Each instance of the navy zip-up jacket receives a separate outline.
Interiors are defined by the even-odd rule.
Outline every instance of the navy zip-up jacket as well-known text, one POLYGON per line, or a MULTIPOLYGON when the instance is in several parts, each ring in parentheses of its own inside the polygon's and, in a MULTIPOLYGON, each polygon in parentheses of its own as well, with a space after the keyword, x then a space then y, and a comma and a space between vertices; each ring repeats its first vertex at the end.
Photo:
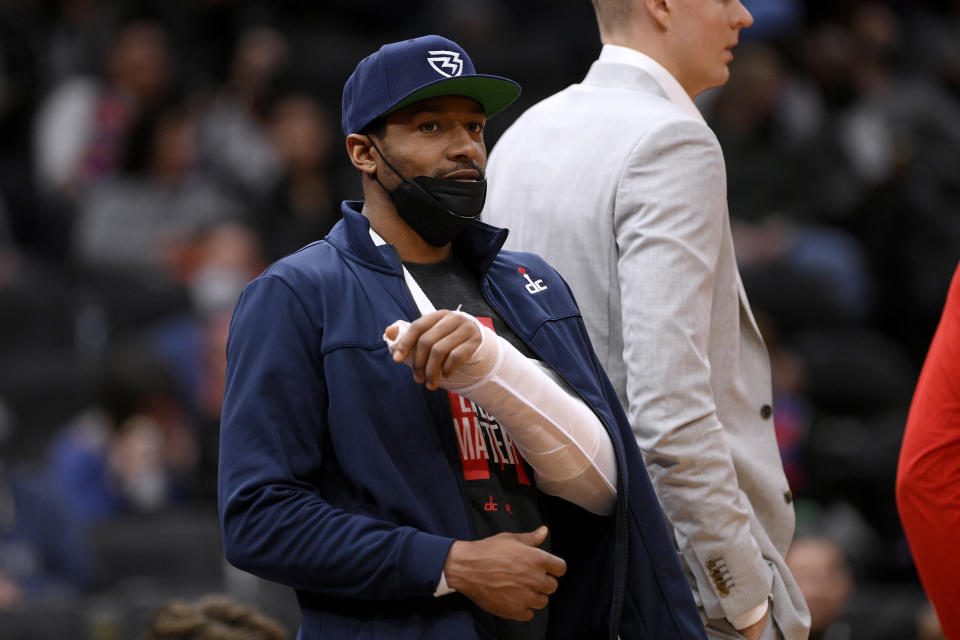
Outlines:
MULTIPOLYGON (((420 316, 403 280, 401 261, 392 245, 375 246, 359 202, 344 202, 342 219, 326 237, 275 263, 245 288, 233 316, 227 350, 227 382, 222 417, 219 469, 219 506, 226 557, 236 567, 295 588, 303 616, 298 638, 395 638, 450 640, 493 637, 491 618, 460 594, 433 597, 450 545, 457 539, 475 539, 464 495, 456 438, 446 392, 415 383, 407 366, 393 361, 382 338, 384 328, 399 318, 412 320, 420 316)), ((555 553, 566 561, 568 569, 550 603, 549 638, 705 639, 702 624, 624 413, 595 356, 572 294, 557 272, 534 254, 499 251, 508 232, 476 221, 455 240, 453 249, 465 264, 477 269, 485 299, 536 355, 556 370, 597 414, 610 433, 618 463, 618 497, 614 515, 599 517, 559 498, 541 495, 555 553), (531 295, 520 267, 546 288, 531 295)))

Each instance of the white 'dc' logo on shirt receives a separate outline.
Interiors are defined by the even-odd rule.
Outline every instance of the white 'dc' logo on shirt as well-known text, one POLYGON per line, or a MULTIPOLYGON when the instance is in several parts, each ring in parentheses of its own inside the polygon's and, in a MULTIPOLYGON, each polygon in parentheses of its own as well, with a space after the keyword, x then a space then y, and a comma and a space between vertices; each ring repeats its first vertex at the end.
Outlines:
POLYGON ((462 75, 463 63, 459 53, 450 51, 438 50, 428 52, 430 56, 427 59, 432 68, 444 77, 453 77, 462 75))

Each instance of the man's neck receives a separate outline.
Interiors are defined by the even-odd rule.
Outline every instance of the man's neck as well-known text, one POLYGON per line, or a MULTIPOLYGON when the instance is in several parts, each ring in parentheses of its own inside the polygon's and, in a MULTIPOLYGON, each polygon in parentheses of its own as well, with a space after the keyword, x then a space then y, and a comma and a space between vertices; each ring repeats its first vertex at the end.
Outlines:
POLYGON ((389 200, 385 202, 375 197, 365 201, 363 208, 361 212, 370 222, 371 228, 386 242, 393 245, 402 261, 418 263, 434 263, 444 261, 450 254, 451 248, 450 243, 439 248, 428 243, 399 217, 395 207, 389 200))

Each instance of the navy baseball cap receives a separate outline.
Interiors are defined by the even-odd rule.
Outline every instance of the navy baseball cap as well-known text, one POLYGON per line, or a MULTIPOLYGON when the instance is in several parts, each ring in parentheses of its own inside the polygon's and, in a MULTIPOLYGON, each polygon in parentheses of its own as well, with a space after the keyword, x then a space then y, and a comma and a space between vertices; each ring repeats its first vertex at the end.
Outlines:
POLYGON ((440 96, 457 95, 475 99, 482 105, 486 115, 490 117, 511 104, 520 94, 520 86, 514 81, 498 76, 477 74, 467 53, 457 43, 437 35, 428 35, 417 38, 385 45, 361 61, 344 86, 342 110, 342 125, 345 135, 359 132, 376 119, 418 101, 440 96))

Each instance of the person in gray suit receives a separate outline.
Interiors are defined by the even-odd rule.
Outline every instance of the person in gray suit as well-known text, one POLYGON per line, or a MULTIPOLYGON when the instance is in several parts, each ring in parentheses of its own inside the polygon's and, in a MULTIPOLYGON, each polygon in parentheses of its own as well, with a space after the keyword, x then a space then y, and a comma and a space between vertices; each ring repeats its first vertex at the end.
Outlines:
POLYGON ((625 407, 674 534, 675 542, 709 636, 715 639, 808 638, 810 620, 807 606, 783 559, 794 533, 795 515, 774 432, 770 360, 737 271, 727 206, 725 165, 719 143, 691 99, 702 91, 726 82, 740 30, 752 24, 752 17, 738 0, 594 0, 604 48, 582 83, 573 85, 530 108, 506 131, 494 148, 488 167, 489 191, 482 218, 511 230, 506 246, 543 254, 567 278, 580 304, 591 340, 625 407))

